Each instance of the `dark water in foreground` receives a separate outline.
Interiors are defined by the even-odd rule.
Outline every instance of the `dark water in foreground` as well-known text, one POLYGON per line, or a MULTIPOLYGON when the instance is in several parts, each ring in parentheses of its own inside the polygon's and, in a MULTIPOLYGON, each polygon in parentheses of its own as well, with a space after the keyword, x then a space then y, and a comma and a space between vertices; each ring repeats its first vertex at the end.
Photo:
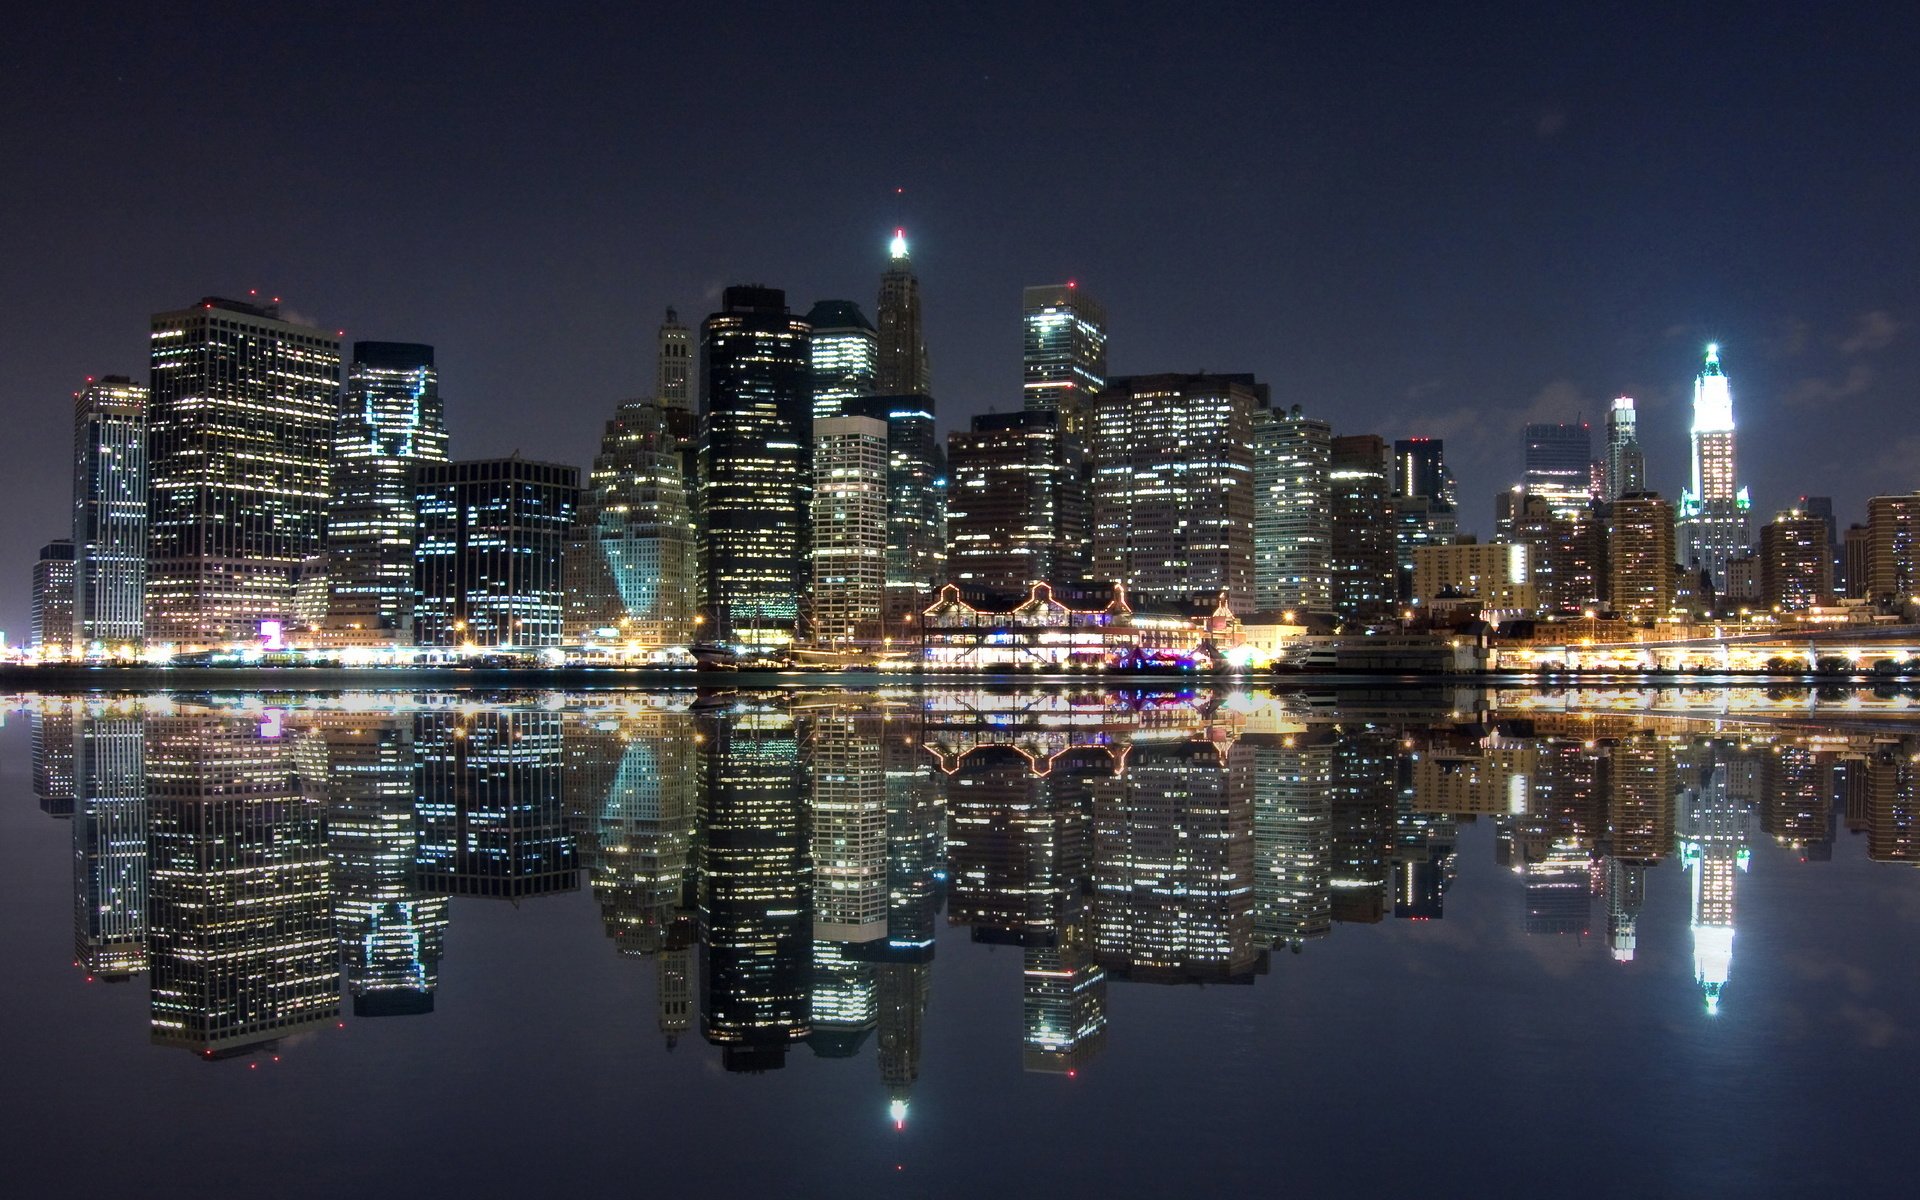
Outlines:
POLYGON ((1422 1194, 1593 1195, 1910 1195, 1920 951, 1920 720, 1884 697, 1741 693, 1694 717, 1670 697, 1447 693, 1293 695, 971 691, 866 693, 235 696, 121 700, 0 697, 0 987, 10 1038, 0 1136, 16 1194, 1022 1196, 1422 1194))

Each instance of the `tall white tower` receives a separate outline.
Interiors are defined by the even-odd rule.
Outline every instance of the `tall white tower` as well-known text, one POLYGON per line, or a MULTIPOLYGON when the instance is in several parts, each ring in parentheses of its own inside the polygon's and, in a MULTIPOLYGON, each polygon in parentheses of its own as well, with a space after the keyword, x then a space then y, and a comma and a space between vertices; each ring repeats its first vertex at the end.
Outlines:
POLYGON ((1683 491, 1678 517, 1678 545, 1684 565, 1709 572, 1716 592, 1726 592, 1728 561, 1746 551, 1749 540, 1748 513, 1752 504, 1747 489, 1737 484, 1733 408, 1729 381, 1721 369, 1718 344, 1707 346, 1705 362, 1694 386, 1694 419, 1691 432, 1692 487, 1683 491))

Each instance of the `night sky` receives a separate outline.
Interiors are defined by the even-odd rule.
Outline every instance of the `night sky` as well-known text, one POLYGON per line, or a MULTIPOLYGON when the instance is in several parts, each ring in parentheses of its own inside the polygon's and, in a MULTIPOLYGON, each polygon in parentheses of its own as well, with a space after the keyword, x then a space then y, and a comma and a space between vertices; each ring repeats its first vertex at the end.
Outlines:
POLYGON ((62 6, 9 29, 0 50, 6 437, 0 439, 0 627, 24 641, 31 556, 69 528, 70 394, 88 374, 145 374, 148 314, 254 288, 345 337, 434 343, 456 456, 523 453, 585 465, 617 400, 651 390, 653 330, 668 303, 696 322, 730 282, 784 287, 797 312, 826 296, 872 304, 892 227, 908 227, 944 423, 1019 404, 1019 288, 1073 277, 1109 308, 1112 371, 1251 371, 1343 432, 1443 436, 1466 504, 1462 527, 1490 534, 1492 493, 1517 480, 1523 420, 1603 420, 1611 395, 1637 397, 1652 487, 1677 495, 1686 469, 1687 398, 1703 342, 1719 340, 1735 392, 1743 473, 1763 516, 1806 492, 1835 495, 1844 525, 1872 494, 1919 487, 1920 70, 1912 66, 1918 10, 1679 6, 1657 14, 1541 5, 1481 20, 1436 7, 1364 14, 1313 7, 902 5, 584 6, 557 16, 536 5, 360 6, 62 6))

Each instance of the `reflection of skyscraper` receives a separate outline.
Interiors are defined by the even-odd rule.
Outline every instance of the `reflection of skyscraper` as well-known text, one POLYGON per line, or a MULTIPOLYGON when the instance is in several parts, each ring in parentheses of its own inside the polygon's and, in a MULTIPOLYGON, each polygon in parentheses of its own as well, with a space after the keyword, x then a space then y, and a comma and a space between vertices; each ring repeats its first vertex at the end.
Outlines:
POLYGON ((420 826, 415 804, 414 726, 411 717, 327 713, 312 718, 329 755, 328 836, 336 893, 334 915, 342 968, 355 1015, 369 1017, 425 1013, 433 1010, 450 904, 447 896, 429 894, 420 883, 420 826))
POLYGON ((1263 947, 1286 946, 1298 951, 1304 942, 1326 936, 1331 927, 1331 778, 1332 748, 1327 740, 1303 734, 1247 734, 1239 740, 1253 759, 1254 938, 1263 947))
POLYGON ((1157 981, 1231 981, 1250 975, 1259 956, 1253 941, 1253 767, 1251 747, 1234 747, 1224 765, 1211 743, 1196 742, 1166 747, 1134 747, 1123 776, 1094 781, 1093 939, 1095 952, 1109 971, 1130 978, 1157 981))
POLYGON ((1584 936, 1589 930, 1592 904, 1591 853, 1576 843, 1563 839, 1554 841, 1542 856, 1526 863, 1524 869, 1525 933, 1584 936))
POLYGON ((1330 882, 1332 919, 1345 923, 1373 923, 1382 920, 1386 912, 1390 874, 1388 858, 1393 836, 1396 805, 1395 790, 1397 749, 1391 731, 1367 727, 1346 732, 1334 745, 1331 764, 1332 865, 1330 882))
POLYGON ((152 1038, 157 1044, 183 1046, 210 1058, 258 1049, 339 1014, 340 970, 334 932, 324 807, 325 754, 320 744, 283 730, 277 713, 260 720, 222 716, 150 718, 146 750, 150 843, 150 922, 152 1038))
POLYGON ((1606 838, 1608 850, 1605 881, 1610 954, 1617 961, 1632 961, 1637 948, 1637 922, 1645 896, 1645 871, 1669 853, 1674 841, 1675 788, 1672 746, 1662 735, 1638 732, 1615 742, 1609 756, 1606 838))
POLYGON ((78 717, 75 741, 73 840, 75 901, 75 958, 84 971, 97 978, 122 979, 147 968, 148 847, 144 720, 138 715, 82 714, 78 717))
POLYGON ((1071 1075, 1095 1057, 1104 1046, 1107 1026, 1107 974, 1089 945, 1089 929, 1083 920, 1066 927, 1056 946, 1026 948, 1023 973, 1024 1069, 1030 1072, 1071 1075))
POLYGON ((879 1044, 878 1057, 882 1080, 888 1094, 890 1116, 898 1128, 905 1126, 912 1086, 918 1078, 923 1038, 923 1028, 929 1001, 931 964, 926 962, 884 962, 875 967, 877 979, 879 1044))
POLYGON ((886 938, 888 926, 888 835, 887 784, 882 772, 877 730, 865 728, 866 720, 854 714, 836 711, 815 718, 810 758, 814 933, 815 939, 858 945, 886 938))
POLYGON ((1609 856, 1605 861, 1605 883, 1607 910, 1607 933, 1610 952, 1615 961, 1630 962, 1635 956, 1637 944, 1637 922, 1645 900, 1646 863, 1609 856))
POLYGON ((71 817, 75 811, 76 785, 75 740, 77 713, 73 701, 63 701, 44 703, 30 713, 32 787, 42 811, 56 818, 71 817))
POLYGON ((561 715, 544 710, 495 708, 468 713, 422 712, 414 716, 420 832, 419 853, 421 887, 437 893, 519 899, 577 888, 578 854, 563 807, 561 715))
POLYGON ((819 1058, 850 1058, 857 1055, 878 1022, 878 998, 874 963, 857 956, 857 947, 844 942, 816 939, 812 946, 810 994, 810 1028, 805 1041, 819 1058))
POLYGON ((728 1070, 765 1070, 781 1067, 788 1046, 810 1031, 811 873, 803 811, 804 781, 794 720, 777 712, 736 713, 706 726, 702 764, 703 838, 699 860, 699 899, 707 953, 701 983, 702 1030, 707 1040, 723 1047, 728 1070))
POLYGON ((1799 850, 1804 860, 1831 860, 1832 854, 1833 816, 1831 802, 1832 768, 1815 750, 1804 746, 1779 744, 1760 763, 1760 822, 1762 831, 1781 844, 1799 850))
POLYGON ((585 725, 570 722, 566 728, 569 769, 582 810, 582 848, 590 886, 600 906, 606 933, 620 953, 647 956, 664 948, 685 898, 695 828, 698 774, 692 718, 679 713, 639 713, 585 725))
POLYGON ((1681 795, 1679 832, 1682 861, 1690 877, 1690 916, 1695 976, 1704 993, 1707 1011, 1716 1013, 1723 988, 1729 979, 1734 940, 1736 876, 1748 866, 1748 812, 1729 795, 1727 766, 1720 763, 1706 768, 1696 787, 1689 788, 1681 795))
POLYGON ((1879 748, 1861 765, 1869 859, 1878 862, 1920 863, 1920 739, 1902 738, 1897 745, 1879 748))
POLYGON ((1011 747, 984 746, 969 754, 954 774, 946 777, 950 882, 949 923, 970 926, 973 940, 1028 945, 1052 945, 1078 910, 1086 868, 1087 820, 1078 783, 1060 763, 1045 777, 1033 774, 1033 762, 1011 747))

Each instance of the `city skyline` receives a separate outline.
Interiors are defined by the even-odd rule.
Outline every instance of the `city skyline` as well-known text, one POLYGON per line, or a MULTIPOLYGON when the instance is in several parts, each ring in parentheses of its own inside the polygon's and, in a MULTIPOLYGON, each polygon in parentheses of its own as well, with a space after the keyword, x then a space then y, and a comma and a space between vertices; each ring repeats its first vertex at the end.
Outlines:
MULTIPOLYGON (((175 134, 128 140, 179 87, 144 64, 220 55, 260 94, 301 73, 288 58, 364 30, 264 18, 220 24, 195 42, 137 17, 108 31, 48 25, 27 35, 35 65, 8 83, 23 96, 24 171, 8 216, 41 235, 0 277, 34 350, 5 393, 23 428, 0 455, 15 488, 0 526, 0 560, 20 564, 58 531, 59 402, 87 375, 140 374, 142 317, 181 296, 259 290, 353 338, 414 338, 438 347, 456 458, 523 454, 585 466, 609 407, 648 388, 649 334, 663 305, 708 312, 725 284, 760 279, 795 298, 871 297, 876 253, 901 225, 911 240, 946 429, 1018 404, 1018 290, 1073 278, 1102 298, 1112 326, 1112 373, 1246 369, 1345 432, 1442 437, 1463 487, 1461 528, 1486 530, 1488 494, 1511 474, 1512 431, 1527 420, 1603 422, 1610 396, 1635 396, 1651 485, 1679 496, 1690 360, 1708 340, 1726 346, 1744 414, 1743 467, 1763 514, 1815 490, 1857 513, 1869 494, 1909 490, 1901 432, 1880 422, 1915 381, 1909 230, 1894 198, 1911 191, 1913 132, 1890 120, 1913 86, 1872 52, 1888 31, 1857 16, 1824 14, 1826 57, 1801 71, 1802 28, 1780 14, 1743 14, 1736 39, 1713 14, 1687 12, 1642 25, 1596 9, 1446 29, 1427 19, 1269 17, 1188 39, 1065 146, 1044 189, 1029 165, 1051 137, 1016 118, 1039 101, 1038 78, 1094 84, 1144 27, 1126 21, 1081 45, 1064 14, 1023 17, 1024 39, 943 22, 826 35, 794 12, 741 35, 690 15, 686 36, 706 46, 734 39, 771 83, 824 104, 896 94, 895 112, 858 104, 845 150, 775 162, 764 131, 735 131, 688 104, 702 89, 677 61, 651 86, 611 105, 614 56, 590 49, 551 99, 485 99, 478 114, 435 106, 371 127, 365 73, 399 53, 435 78, 499 64, 505 43, 480 32, 420 54, 422 32, 397 27, 372 59, 346 53, 341 75, 305 83, 295 109, 332 116, 311 142, 242 153, 268 183, 253 204, 212 216, 157 199, 197 192, 207 160, 175 134), (351 163, 403 145, 435 147, 405 178, 454 172, 527 181, 510 200, 467 186, 427 210, 383 181, 374 202, 351 163), (687 159, 660 141, 673 122, 708 151, 684 183, 650 182, 593 150, 605 139, 637 140, 631 162, 687 159), (125 194, 68 204, 79 150, 133 167, 125 194), (1254 66, 1261 85, 1233 105, 1181 84, 1196 62, 1254 66), (1209 204, 1200 174, 1153 179, 1137 195, 1118 186, 1157 153, 1219 169, 1209 204), (1402 83, 1362 87, 1326 49, 1362 45, 1402 83), (1724 81, 1699 90, 1685 66, 1700 44, 1715 45, 1724 81), (531 230, 524 215, 559 195, 577 220, 531 230), (816 49, 806 75, 776 62, 773 45, 816 49), (762 177, 711 205, 716 180, 749 168, 762 177), (1644 64, 1648 87, 1611 87, 1614 63, 1644 64), (1222 307, 1216 297, 1253 286, 1271 302, 1222 307), (1245 169, 1244 147, 1271 142, 1283 151, 1245 169), (1734 79, 1778 79, 1793 86, 1730 90, 1734 79), (89 106, 49 107, 81 85, 89 106), (559 113, 589 115, 570 137, 559 113), (1431 55, 1434 37, 1466 52, 1431 55), (508 135, 478 142, 481 123, 508 135)), ((566 47, 624 44, 559 25, 511 48, 536 69, 566 47)), ((266 109, 230 108, 214 117, 230 146, 262 145, 266 109)), ((24 602, 11 588, 0 602, 0 628, 25 628, 24 602)))

